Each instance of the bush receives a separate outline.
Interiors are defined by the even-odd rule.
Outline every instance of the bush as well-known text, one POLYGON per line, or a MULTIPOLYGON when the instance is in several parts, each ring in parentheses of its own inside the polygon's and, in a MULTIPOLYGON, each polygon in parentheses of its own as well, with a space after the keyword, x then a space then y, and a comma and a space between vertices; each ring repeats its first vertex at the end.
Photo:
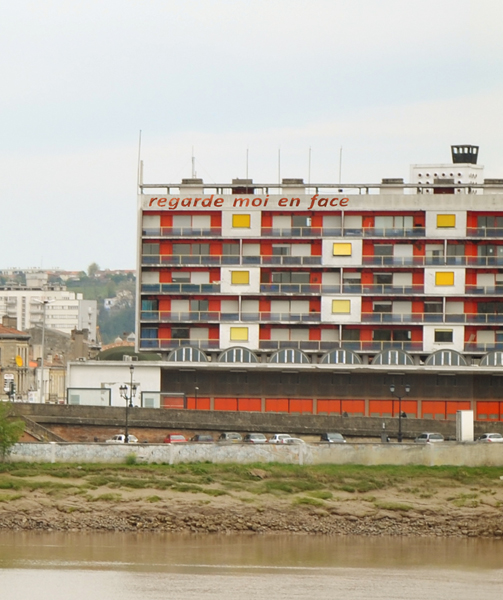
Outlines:
POLYGON ((19 441, 19 439, 24 431, 24 422, 20 420, 12 420, 11 415, 11 406, 10 402, 0 402, 0 459, 3 461, 10 451, 13 445, 19 441))

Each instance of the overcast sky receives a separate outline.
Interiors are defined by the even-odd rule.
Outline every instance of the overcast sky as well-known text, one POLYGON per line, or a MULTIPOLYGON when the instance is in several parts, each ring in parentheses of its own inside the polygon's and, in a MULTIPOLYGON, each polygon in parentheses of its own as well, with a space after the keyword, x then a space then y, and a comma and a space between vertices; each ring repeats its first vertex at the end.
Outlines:
POLYGON ((408 181, 410 163, 450 162, 450 144, 480 144, 479 163, 485 165, 485 177, 503 177, 503 4, 502 0, 199 0, 20 0, 3 4, 0 25, 1 80, 0 181, 3 223, 0 239, 0 268, 33 267, 84 270, 93 262, 110 269, 135 269, 138 137, 141 129, 145 183, 176 182, 191 175, 191 155, 194 148, 196 174, 210 184, 245 176, 247 149, 249 178, 271 183, 278 181, 278 148, 281 153, 281 177, 308 177, 309 151, 311 147, 311 182, 338 182, 340 150, 342 146, 342 182, 378 182, 384 177, 403 177, 408 181))

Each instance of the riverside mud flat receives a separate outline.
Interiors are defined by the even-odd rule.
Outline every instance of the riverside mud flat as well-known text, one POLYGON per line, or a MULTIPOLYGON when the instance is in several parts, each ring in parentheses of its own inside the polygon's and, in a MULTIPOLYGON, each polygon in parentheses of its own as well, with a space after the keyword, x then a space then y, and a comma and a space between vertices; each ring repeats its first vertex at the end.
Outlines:
POLYGON ((282 533, 330 535, 482 537, 503 538, 503 468, 419 467, 332 465, 307 466, 271 464, 263 465, 219 465, 209 464, 177 465, 38 465, 17 463, 0 465, 0 529, 17 530, 230 533, 282 533))

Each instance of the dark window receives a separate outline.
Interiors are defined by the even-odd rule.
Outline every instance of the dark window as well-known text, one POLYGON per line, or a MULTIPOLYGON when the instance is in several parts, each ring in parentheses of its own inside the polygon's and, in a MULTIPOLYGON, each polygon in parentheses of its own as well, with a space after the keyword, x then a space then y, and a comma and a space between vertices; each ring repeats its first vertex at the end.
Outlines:
POLYGON ((426 301, 424 304, 424 312, 427 313, 442 313, 443 311, 443 306, 442 302, 434 301, 426 301))
POLYGON ((360 330, 358 329, 343 329, 342 334, 342 340, 345 341, 359 341, 360 339, 360 330))
POLYGON ((190 332, 189 328, 172 328, 171 335, 172 339, 189 339, 190 333, 190 332))
POLYGON ((142 299, 142 311, 157 311, 158 309, 158 300, 156 300, 142 299))
POLYGON ((388 284, 392 284, 392 274, 390 273, 375 273, 374 276, 374 283, 387 285, 388 284))
POLYGON ((411 339, 411 331, 409 330, 397 330, 393 331, 393 340, 396 341, 407 341, 411 339))
POLYGON ((375 301, 373 304, 373 312, 378 313, 391 313, 392 311, 392 305, 391 301, 375 301))
POLYGON ((378 244, 374 246, 374 252, 375 256, 392 256, 393 254, 393 245, 389 244, 378 244))
POLYGON ((177 243, 172 245, 172 251, 173 255, 190 255, 191 253, 189 244, 181 244, 177 243))
POLYGON ((291 254, 291 248, 290 246, 282 245, 273 245, 272 248, 272 254, 275 255, 282 255, 286 256, 291 254))
POLYGON ((272 272, 272 283, 309 283, 310 276, 308 272, 272 272))
POLYGON ((141 329, 141 338, 144 339, 156 339, 158 336, 158 329, 156 328, 148 328, 146 327, 141 329))
POLYGON ((451 330, 435 330, 434 340, 435 342, 446 343, 452 343, 453 339, 453 331, 451 330))
POLYGON ((483 257, 493 257, 497 256, 499 257, 503 257, 503 245, 487 244, 482 244, 477 247, 478 256, 483 257))
POLYGON ((464 256, 465 254, 465 248, 464 244, 452 244, 448 243, 447 246, 447 256, 464 256))
POLYGON ((478 228, 503 228, 503 217, 491 216, 477 216, 477 224, 478 228))
POLYGON ((477 310, 478 314, 503 314, 503 302, 479 302, 477 305, 477 310))
POLYGON ((391 341, 392 337, 392 333, 391 330, 380 329, 376 329, 374 330, 373 331, 373 340, 376 341, 391 341))

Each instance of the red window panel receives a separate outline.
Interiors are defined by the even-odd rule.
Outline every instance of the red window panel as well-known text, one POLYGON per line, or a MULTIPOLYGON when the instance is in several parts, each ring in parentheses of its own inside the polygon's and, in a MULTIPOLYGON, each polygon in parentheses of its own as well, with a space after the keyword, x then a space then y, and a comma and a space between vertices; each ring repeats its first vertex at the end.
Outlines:
POLYGON ((241 411, 257 412, 261 412, 262 407, 262 403, 261 398, 238 398, 238 410, 241 411))
MULTIPOLYGON (((393 408, 393 400, 370 400, 369 404, 369 408, 370 416, 377 417, 390 417, 394 415, 393 408)), ((395 410, 398 411, 398 405, 395 410)))
POLYGON ((472 408, 471 401, 446 401, 446 410, 447 418, 455 417, 457 410, 471 410, 472 408))
POLYGON ((313 403, 312 399, 290 399, 289 403, 290 407, 290 411, 288 412, 295 413, 303 413, 312 414, 313 410, 313 403))
POLYGON ((342 406, 343 414, 345 411, 348 415, 361 416, 365 416, 365 400, 361 399, 354 399, 350 400, 342 400, 342 406))
POLYGON ((422 401, 422 413, 421 417, 431 419, 446 419, 446 401, 422 401))
POLYGON ((237 402, 237 398, 215 398, 214 403, 214 410, 227 411, 237 411, 238 409, 237 402))
POLYGON ((161 395, 161 408, 170 409, 185 409, 185 400, 183 395, 179 396, 167 396, 161 395))
POLYGON ((476 419, 478 420, 497 421, 502 419, 503 415, 503 403, 498 401, 480 401, 476 403, 476 419))
POLYGON ((289 412, 289 403, 288 399, 284 398, 266 398, 265 403, 265 407, 266 412, 289 412))
POLYGON ((317 414, 342 414, 342 401, 338 400, 318 399, 317 404, 317 414))
POLYGON ((210 397, 197 397, 197 401, 195 397, 187 397, 187 408, 194 410, 210 410, 210 397))

